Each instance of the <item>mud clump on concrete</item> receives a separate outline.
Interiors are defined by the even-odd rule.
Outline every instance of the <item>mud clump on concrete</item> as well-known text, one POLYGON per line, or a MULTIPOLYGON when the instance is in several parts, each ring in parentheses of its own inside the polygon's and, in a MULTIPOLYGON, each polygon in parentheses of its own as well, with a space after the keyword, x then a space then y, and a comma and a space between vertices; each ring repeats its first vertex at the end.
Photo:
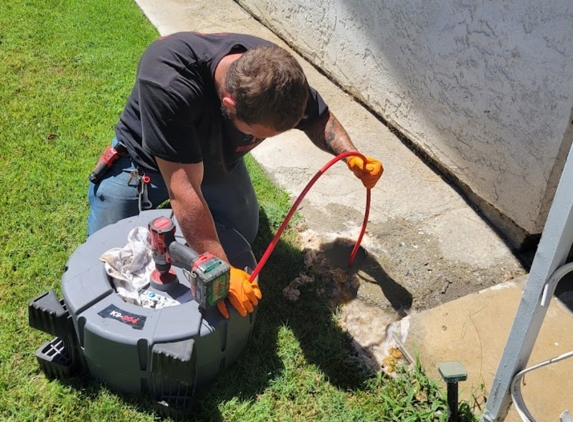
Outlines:
POLYGON ((305 284, 309 283, 314 282, 314 277, 305 274, 301 274, 288 284, 283 290, 283 293, 286 298, 291 301, 295 301, 299 299, 300 293, 299 287, 305 284))

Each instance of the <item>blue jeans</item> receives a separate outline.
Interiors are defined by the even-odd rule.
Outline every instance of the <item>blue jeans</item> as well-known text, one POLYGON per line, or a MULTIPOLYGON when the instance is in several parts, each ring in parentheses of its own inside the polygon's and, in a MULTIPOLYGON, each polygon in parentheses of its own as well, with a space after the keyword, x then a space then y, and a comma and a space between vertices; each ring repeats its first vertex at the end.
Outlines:
MULTIPOLYGON (((227 228, 237 230, 251 245, 257 235, 259 220, 259 205, 245 164, 242 159, 232 172, 219 178, 215 181, 204 180, 201 189, 215 222, 221 224, 227 228)), ((97 184, 90 183, 88 194, 90 206, 90 213, 88 217, 88 237, 105 226, 139 214, 139 201, 140 183, 136 167, 129 156, 121 156, 97 184)), ((169 199, 168 190, 160 173, 146 170, 145 174, 151 178, 148 187, 148 198, 151 203, 151 208, 156 208, 164 202, 169 199)))

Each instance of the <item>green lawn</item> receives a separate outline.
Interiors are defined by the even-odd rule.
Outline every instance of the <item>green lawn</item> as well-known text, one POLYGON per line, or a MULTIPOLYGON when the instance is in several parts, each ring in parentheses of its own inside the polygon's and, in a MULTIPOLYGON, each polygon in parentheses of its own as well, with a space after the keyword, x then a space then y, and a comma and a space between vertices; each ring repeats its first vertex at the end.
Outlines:
MULTIPOLYGON (((158 34, 134 2, 127 0, 11 0, 0 7, 0 219, 0 421, 158 421, 152 402, 145 397, 132 397, 113 391, 84 375, 49 381, 39 369, 33 353, 49 336, 28 327, 27 302, 50 288, 60 292, 60 278, 69 255, 86 239, 87 198, 87 177, 100 153, 113 137, 113 128, 130 91, 139 55, 158 34)), ((401 369, 397 378, 364 372, 352 357, 350 338, 338 327, 325 299, 314 292, 329 280, 320 280, 306 289, 301 300, 293 303, 283 298, 282 288, 303 270, 301 251, 293 244, 293 230, 286 232, 260 276, 264 296, 251 343, 236 364, 196 395, 192 420, 203 421, 431 421, 446 419, 444 391, 425 376, 421 368, 401 369)), ((248 160, 261 202, 261 228, 254 255, 260 257, 289 209, 288 196, 273 186, 253 160, 248 160)))

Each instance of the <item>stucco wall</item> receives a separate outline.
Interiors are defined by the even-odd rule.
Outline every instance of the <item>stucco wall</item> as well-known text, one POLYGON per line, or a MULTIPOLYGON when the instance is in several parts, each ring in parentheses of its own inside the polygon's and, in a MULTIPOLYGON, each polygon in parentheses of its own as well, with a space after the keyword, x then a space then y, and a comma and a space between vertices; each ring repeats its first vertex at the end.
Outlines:
POLYGON ((566 135, 571 123, 573 104, 573 3, 569 0, 476 1, 462 0, 313 0, 236 0, 292 46, 400 131, 434 160, 454 175, 475 200, 481 203, 487 215, 500 223, 517 245, 528 235, 541 232, 563 165, 563 159, 571 143, 571 135, 566 135))

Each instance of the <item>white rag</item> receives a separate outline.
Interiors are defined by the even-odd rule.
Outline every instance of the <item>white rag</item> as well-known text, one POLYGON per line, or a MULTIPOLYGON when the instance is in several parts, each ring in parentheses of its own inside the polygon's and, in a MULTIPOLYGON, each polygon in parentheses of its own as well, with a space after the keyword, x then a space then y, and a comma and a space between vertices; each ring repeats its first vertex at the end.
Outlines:
POLYGON ((107 251, 100 256, 100 260, 105 263, 105 269, 107 273, 112 279, 118 294, 127 301, 132 303, 139 304, 139 291, 149 284, 151 273, 155 267, 152 255, 152 251, 148 243, 149 232, 147 228, 143 227, 136 227, 128 233, 128 244, 122 248, 113 248, 107 251))

